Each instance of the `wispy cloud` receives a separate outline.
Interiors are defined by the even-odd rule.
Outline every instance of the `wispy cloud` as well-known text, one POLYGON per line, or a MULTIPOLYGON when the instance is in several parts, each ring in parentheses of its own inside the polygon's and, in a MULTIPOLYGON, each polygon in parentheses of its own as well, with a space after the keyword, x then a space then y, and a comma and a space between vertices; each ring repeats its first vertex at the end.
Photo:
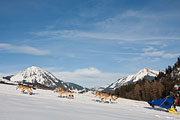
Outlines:
POLYGON ((74 30, 55 30, 57 31, 53 30, 55 31, 44 31, 33 33, 34 34, 42 37, 57 38, 55 39, 60 38, 88 38, 109 40, 115 40, 132 41, 140 41, 161 40, 180 40, 180 37, 148 37, 150 36, 144 37, 146 36, 139 37, 135 37, 122 35, 118 33, 101 32, 84 31, 74 30))
POLYGON ((106 32, 119 34, 119 36, 125 40, 132 40, 130 41, 137 40, 180 40, 180 36, 178 34, 179 29, 176 24, 173 24, 175 20, 178 20, 180 16, 178 12, 168 12, 162 13, 164 12, 158 12, 154 13, 148 12, 144 10, 137 11, 133 10, 128 10, 124 12, 116 15, 112 17, 106 19, 102 21, 95 23, 99 30, 100 29, 106 32))
POLYGON ((151 46, 141 49, 145 52, 154 51, 158 50, 157 49, 151 46))
MULTIPOLYGON (((85 26, 89 29, 83 30, 79 28, 79 27, 71 29, 66 29, 46 30, 32 33, 34 34, 42 37, 46 37, 59 39, 64 37, 65 38, 73 38, 77 40, 77 38, 89 39, 110 40, 114 40, 135 41, 149 41, 154 40, 158 41, 167 40, 180 40, 179 31, 178 33, 179 29, 178 25, 174 24, 174 20, 179 20, 180 16, 178 12, 159 12, 153 13, 143 10, 127 10, 123 12, 115 15, 95 22, 89 23, 84 24, 84 23, 77 25, 80 26, 85 26)), ((158 44, 158 42, 154 43, 151 44, 158 44)))
POLYGON ((29 46, 26 45, 20 46, 9 44, 4 43, 0 43, 0 51, 4 51, 12 53, 21 53, 33 55, 45 55, 50 54, 50 51, 46 50, 42 50, 29 46))
POLYGON ((58 76, 58 78, 63 80, 66 81, 77 83, 84 86, 89 87, 100 86, 98 85, 103 86, 109 84, 115 81, 123 76, 125 76, 125 74, 119 73, 108 73, 102 72, 96 68, 92 67, 88 67, 90 68, 84 68, 75 70, 71 72, 68 71, 64 72, 56 72, 54 73, 57 78, 58 76))
POLYGON ((150 46, 151 47, 143 48, 142 52, 143 51, 145 51, 141 54, 144 56, 151 56, 156 57, 169 58, 167 59, 178 57, 180 54, 180 53, 168 53, 162 50, 159 50, 155 48, 150 46))
MULTIPOLYGON (((143 43, 154 46, 159 46, 161 48, 169 47, 167 46, 169 45, 165 43, 164 40, 160 40, 162 41, 147 41, 143 43)), ((164 39, 167 40, 169 39, 164 39)), ((172 40, 174 40, 173 38, 172 40)), ((177 38, 176 40, 178 40, 177 38)))

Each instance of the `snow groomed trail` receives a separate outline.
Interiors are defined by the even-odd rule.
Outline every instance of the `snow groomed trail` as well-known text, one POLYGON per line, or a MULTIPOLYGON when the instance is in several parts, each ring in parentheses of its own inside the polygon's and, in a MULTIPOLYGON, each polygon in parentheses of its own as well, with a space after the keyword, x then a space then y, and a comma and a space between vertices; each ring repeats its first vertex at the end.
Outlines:
MULTIPOLYGON (((180 120, 180 114, 174 114, 168 113, 158 108, 153 110, 146 102, 124 99, 120 98, 116 101, 110 104, 106 103, 99 102, 98 98, 95 98, 92 94, 88 93, 84 94, 75 94, 74 99, 70 99, 62 98, 58 97, 58 94, 48 90, 41 90, 39 89, 35 90, 33 95, 24 94, 19 91, 21 90, 16 90, 16 86, 0 84, 0 120, 180 120)), ((178 111, 180 111, 178 107, 178 111)))

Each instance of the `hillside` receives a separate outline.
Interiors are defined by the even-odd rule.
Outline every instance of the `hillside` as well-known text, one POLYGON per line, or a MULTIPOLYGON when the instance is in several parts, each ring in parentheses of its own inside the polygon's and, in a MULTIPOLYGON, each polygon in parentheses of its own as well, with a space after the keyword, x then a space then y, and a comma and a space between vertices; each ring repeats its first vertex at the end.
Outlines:
MULTIPOLYGON (((82 120, 80 119, 89 120, 160 120, 158 119, 167 120, 179 120, 179 114, 171 114, 166 112, 160 108, 153 109, 145 102, 131 100, 120 98, 117 101, 110 104, 108 103, 100 103, 97 98, 90 93, 86 94, 75 94, 73 99, 60 98, 57 93, 55 93, 52 91, 39 89, 35 90, 33 95, 23 94, 18 89, 17 91, 15 86, 0 84, 0 97, 1 95, 0 104, 0 114, 1 112, 0 119, 3 120, 51 120, 49 119, 58 120, 82 120)), ((177 106, 178 111, 180 110, 177 106)))
MULTIPOLYGON (((34 86, 36 86, 40 88, 53 89, 57 87, 59 87, 72 90, 77 91, 85 91, 85 88, 81 86, 74 83, 65 82, 61 80, 60 80, 53 75, 53 74, 38 67, 34 66, 30 67, 10 77, 7 77, 11 80, 9 82, 19 83, 23 83, 30 84, 34 86)), ((4 78, 6 78, 5 76, 4 78)))
POLYGON ((159 71, 151 70, 147 68, 145 68, 141 70, 135 74, 124 77, 119 79, 107 87, 103 90, 104 92, 113 93, 114 93, 114 92, 116 88, 120 88, 122 86, 135 83, 136 82, 145 78, 149 80, 150 81, 154 80, 155 78, 159 73, 159 71))
POLYGON ((178 92, 173 89, 173 88, 175 84, 180 84, 180 59, 179 57, 176 63, 175 63, 173 67, 169 66, 166 68, 165 72, 160 72, 156 78, 155 76, 155 80, 150 81, 145 78, 143 80, 136 82, 132 84, 122 86, 121 88, 117 88, 114 93, 122 97, 131 99, 140 100, 144 100, 146 101, 153 100, 166 97, 167 96, 171 93, 169 92, 178 92))

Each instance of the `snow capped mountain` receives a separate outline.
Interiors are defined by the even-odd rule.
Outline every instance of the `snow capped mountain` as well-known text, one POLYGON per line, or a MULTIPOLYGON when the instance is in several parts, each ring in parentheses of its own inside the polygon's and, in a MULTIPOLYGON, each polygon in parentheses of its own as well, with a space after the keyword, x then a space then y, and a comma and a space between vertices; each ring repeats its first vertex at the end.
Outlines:
POLYGON ((16 82, 22 82, 22 81, 30 83, 38 83, 44 85, 48 87, 52 87, 57 85, 56 84, 60 81, 58 79, 49 72, 43 70, 37 67, 33 66, 31 67, 30 67, 23 71, 17 74, 10 78, 12 79, 9 80, 16 82))
POLYGON ((61 80, 57 79, 54 75, 47 71, 43 70, 42 69, 38 67, 33 66, 31 67, 30 67, 23 71, 15 75, 10 78, 10 81, 14 82, 23 83, 27 83, 38 84, 48 87, 53 88, 57 87, 61 87, 66 89, 75 90, 81 90, 85 89, 81 86, 73 83, 67 83, 61 80))
POLYGON ((104 90, 102 91, 110 92, 108 91, 113 91, 117 88, 121 87, 121 86, 133 83, 138 81, 144 78, 145 78, 151 81, 152 80, 159 74, 159 71, 151 70, 147 68, 145 68, 141 70, 135 74, 124 77, 119 79, 115 82, 110 85, 104 90))

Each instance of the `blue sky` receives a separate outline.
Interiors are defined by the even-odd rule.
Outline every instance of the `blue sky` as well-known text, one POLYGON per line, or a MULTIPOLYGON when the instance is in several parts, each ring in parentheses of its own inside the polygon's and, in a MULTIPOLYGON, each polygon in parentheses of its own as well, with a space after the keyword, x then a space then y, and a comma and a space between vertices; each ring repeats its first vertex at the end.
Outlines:
POLYGON ((74 82, 87 87, 92 86, 107 85, 121 77, 126 75, 135 73, 141 69, 148 68, 155 70, 160 70, 164 69, 169 65, 173 65, 180 53, 180 1, 178 0, 52 0, 0 0, 0 76, 14 74, 30 66, 37 66, 52 72, 57 77, 66 81, 74 82))

